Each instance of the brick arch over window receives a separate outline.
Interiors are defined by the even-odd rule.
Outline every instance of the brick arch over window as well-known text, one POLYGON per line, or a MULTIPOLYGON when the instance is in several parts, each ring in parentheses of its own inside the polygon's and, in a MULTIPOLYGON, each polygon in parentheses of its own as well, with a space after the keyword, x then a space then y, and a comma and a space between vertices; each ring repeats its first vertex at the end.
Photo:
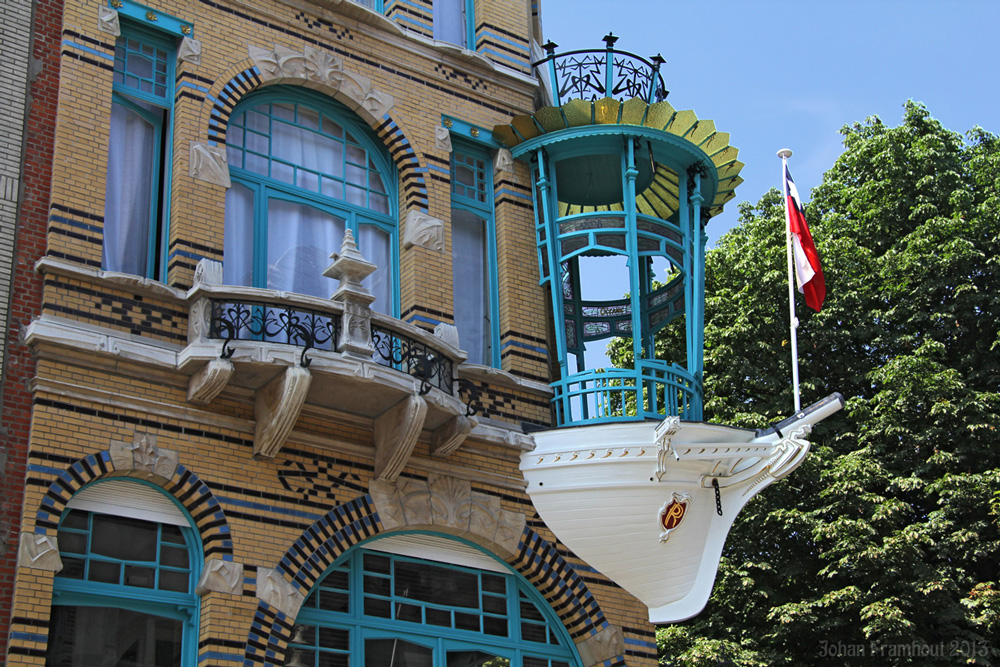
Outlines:
POLYGON ((210 104, 208 115, 207 139, 210 146, 224 146, 229 120, 234 109, 244 96, 277 79, 284 84, 301 85, 309 83, 311 88, 326 94, 353 109, 372 129, 383 143, 398 170, 403 201, 402 211, 416 210, 424 213, 428 212, 427 168, 421 163, 413 146, 393 114, 391 103, 386 104, 387 96, 368 86, 356 84, 359 77, 344 76, 343 82, 333 81, 329 73, 324 75, 325 81, 318 81, 317 66, 301 67, 290 74, 280 76, 262 69, 251 58, 230 69, 219 84, 212 87, 206 97, 206 104, 210 104))
MULTIPOLYGON (((172 473, 167 477, 141 469, 141 478, 157 485, 177 500, 192 517, 195 529, 200 535, 206 560, 212 557, 224 560, 233 560, 233 544, 228 521, 221 506, 208 487, 196 474, 174 460, 173 465, 159 467, 159 471, 172 473)), ((36 532, 56 536, 60 519, 71 497, 88 483, 108 477, 118 471, 116 478, 121 478, 122 464, 116 465, 109 450, 91 454, 78 460, 66 468, 50 485, 36 513, 35 522, 36 532)))
MULTIPOLYGON (((455 535, 463 534, 478 543, 486 543, 512 567, 526 578, 551 606, 578 647, 592 640, 599 644, 614 632, 584 581, 552 545, 527 526, 521 514, 519 522, 509 520, 514 513, 499 509, 499 498, 482 508, 499 519, 495 522, 520 531, 501 535, 503 526, 489 538, 477 529, 459 530, 454 522, 435 514, 440 504, 430 511, 434 484, 443 482, 453 498, 465 496, 470 510, 465 520, 474 523, 474 505, 487 495, 470 491, 468 483, 443 477, 429 479, 401 481, 410 487, 396 493, 396 498, 407 496, 407 505, 412 508, 414 496, 422 493, 413 486, 427 486, 428 512, 401 526, 394 515, 393 500, 386 497, 386 487, 396 486, 391 484, 338 506, 306 529, 288 550, 271 575, 279 581, 267 583, 268 587, 285 589, 279 594, 262 596, 262 581, 258 579, 258 595, 271 601, 260 600, 248 638, 244 664, 280 665, 301 603, 326 570, 347 550, 371 537, 395 528, 424 529, 455 535)), ((624 664, 624 656, 620 654, 600 658, 606 667, 624 664)))

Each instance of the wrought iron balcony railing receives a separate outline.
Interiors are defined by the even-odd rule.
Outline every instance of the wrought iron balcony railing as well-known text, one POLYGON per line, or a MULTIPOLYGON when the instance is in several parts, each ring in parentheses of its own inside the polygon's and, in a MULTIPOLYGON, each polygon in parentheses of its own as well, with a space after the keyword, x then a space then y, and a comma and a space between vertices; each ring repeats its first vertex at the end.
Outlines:
POLYGON ((613 47, 619 38, 610 33, 603 38, 607 48, 600 50, 579 50, 556 54, 557 45, 551 41, 544 45, 546 57, 533 63, 536 73, 552 95, 552 106, 559 106, 572 99, 592 100, 605 97, 621 99, 643 98, 648 104, 664 100, 668 94, 659 71, 665 60, 658 54, 648 59, 625 51, 617 50, 613 47))

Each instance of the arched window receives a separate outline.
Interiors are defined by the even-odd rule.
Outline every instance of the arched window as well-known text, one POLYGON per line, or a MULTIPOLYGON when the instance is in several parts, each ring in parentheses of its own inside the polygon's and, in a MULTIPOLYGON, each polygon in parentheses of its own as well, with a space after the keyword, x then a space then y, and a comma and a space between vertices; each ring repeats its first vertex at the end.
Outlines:
POLYGON ((136 480, 115 480, 89 485, 72 497, 61 517, 58 532, 58 544, 63 567, 55 576, 46 663, 47 667, 85 667, 123 665, 138 667, 170 667, 196 664, 198 597, 193 593, 198 570, 199 541, 186 513, 156 487, 136 480))
POLYGON ((541 597, 512 571, 467 543, 425 535, 394 535, 352 550, 334 565, 310 594, 296 620, 286 663, 290 667, 574 667, 580 664, 567 633, 541 597))
POLYGON ((237 107, 228 123, 227 148, 232 184, 226 199, 224 257, 224 279, 227 284, 244 285, 329 297, 336 289, 336 281, 321 275, 331 262, 329 256, 340 249, 345 229, 352 229, 363 256, 379 267, 363 284, 376 298, 372 308, 395 316, 395 267, 397 262, 395 174, 384 149, 374 140, 369 129, 352 120, 350 112, 335 102, 305 91, 275 88, 249 98, 237 107))

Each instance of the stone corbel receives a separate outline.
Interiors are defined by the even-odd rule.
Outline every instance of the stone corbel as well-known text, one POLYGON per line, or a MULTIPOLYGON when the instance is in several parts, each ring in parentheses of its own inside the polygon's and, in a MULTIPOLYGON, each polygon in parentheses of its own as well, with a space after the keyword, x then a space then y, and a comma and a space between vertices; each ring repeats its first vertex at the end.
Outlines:
POLYGON ((449 128, 442 126, 437 126, 435 129, 435 145, 437 149, 448 153, 452 152, 451 134, 449 128))
POLYGON ((624 642, 622 630, 619 626, 608 625, 596 633, 576 640, 576 646, 579 652, 582 664, 586 667, 591 667, 624 655, 624 642))
POLYGON ((433 431, 432 435, 431 450, 433 455, 443 457, 449 456, 458 449, 478 423, 478 420, 462 415, 458 415, 442 426, 433 431))
POLYGON ((273 458, 280 450, 292 429, 304 404, 311 382, 311 375, 306 368, 299 366, 291 366, 267 385, 257 391, 255 402, 255 411, 256 427, 253 454, 255 458, 273 458))
POLYGON ((375 477, 380 480, 389 481, 395 480, 406 464, 417 442, 418 437, 422 429, 428 406, 422 396, 414 394, 401 401, 374 420, 375 458, 375 477))
POLYGON ((30 568, 53 572, 59 572, 63 566, 59 553, 57 540, 55 536, 43 535, 26 531, 21 533, 18 554, 18 568, 30 568))
POLYGON ((157 438, 154 434, 135 432, 131 443, 120 441, 111 441, 108 451, 115 471, 128 473, 133 476, 147 477, 156 476, 168 479, 172 478, 180 461, 176 451, 158 447, 157 438))
POLYGON ((177 62, 186 62, 199 67, 201 63, 202 48, 202 44, 199 40, 189 37, 184 37, 181 42, 177 52, 177 62))
POLYGON ((102 4, 98 8, 98 29, 103 32, 110 34, 116 37, 121 35, 119 16, 117 11, 113 8, 102 4))
POLYGON ((403 238, 403 248, 408 249, 414 246, 418 246, 440 252, 444 249, 444 222, 418 210, 411 210, 406 213, 403 238))
POLYGON ((285 614, 290 619, 295 619, 304 601, 304 595, 277 570, 269 568, 259 568, 256 583, 257 597, 270 607, 285 614))
POLYGON ((211 183, 227 188, 231 187, 227 156, 225 149, 197 142, 191 140, 189 156, 189 175, 193 178, 211 183))
POLYGON ((502 148, 497 150, 496 156, 494 162, 495 171, 512 173, 514 170, 514 161, 510 149, 502 148))
POLYGON ((227 359, 213 359, 203 368, 192 376, 189 382, 187 400, 196 405, 208 405, 227 385, 234 371, 234 364, 227 359))
POLYGON ((218 592, 233 595, 241 595, 243 584, 243 564, 232 561, 213 558, 206 561, 202 575, 195 589, 196 595, 203 596, 210 592, 218 592))

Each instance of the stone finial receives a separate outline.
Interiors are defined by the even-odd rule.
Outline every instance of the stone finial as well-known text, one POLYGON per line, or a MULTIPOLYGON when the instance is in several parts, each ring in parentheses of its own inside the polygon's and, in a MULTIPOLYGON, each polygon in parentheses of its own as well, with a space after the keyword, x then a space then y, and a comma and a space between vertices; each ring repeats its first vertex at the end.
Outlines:
POLYGON ((213 285, 222 285, 224 280, 223 275, 223 265, 220 261, 202 258, 197 263, 194 275, 194 284, 213 285))
POLYGON ((433 334, 456 349, 460 349, 459 344, 459 335, 457 327, 455 325, 444 323, 438 323, 434 329, 433 334))
POLYGON ((335 260, 324 272, 324 276, 340 280, 340 285, 331 298, 344 304, 341 325, 341 334, 338 346, 338 351, 356 359, 369 360, 374 352, 371 339, 370 306, 376 297, 366 290, 362 284, 364 279, 377 269, 376 265, 366 260, 357 248, 352 231, 348 229, 345 234, 340 252, 330 255, 335 260))

